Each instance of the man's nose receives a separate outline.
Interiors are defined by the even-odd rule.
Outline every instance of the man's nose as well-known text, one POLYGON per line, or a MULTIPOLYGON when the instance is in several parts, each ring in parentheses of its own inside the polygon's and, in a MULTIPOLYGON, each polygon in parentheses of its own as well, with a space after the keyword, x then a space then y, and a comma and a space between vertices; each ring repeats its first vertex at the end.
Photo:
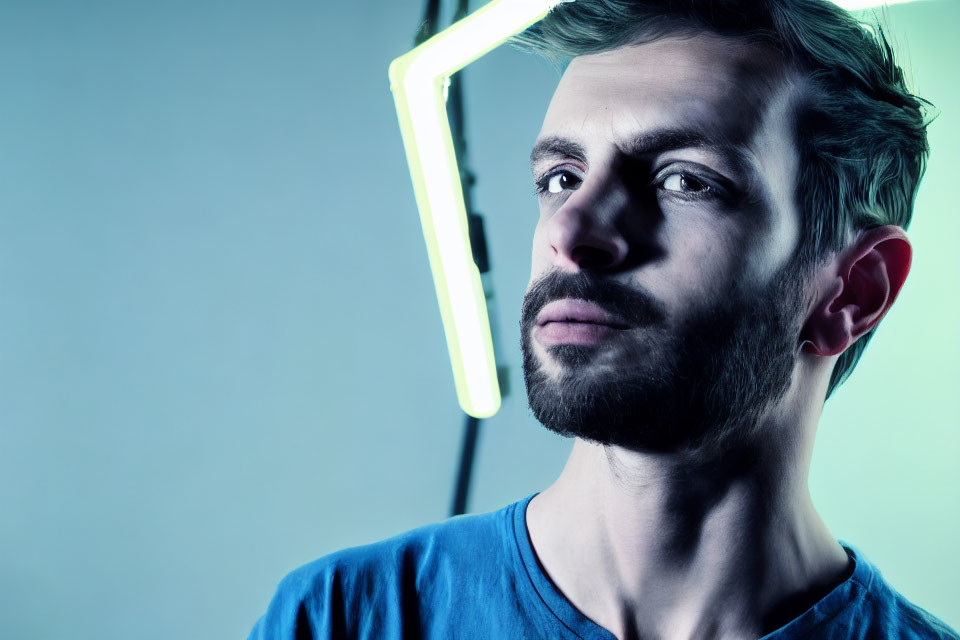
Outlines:
POLYGON ((556 268, 573 272, 586 269, 611 270, 623 267, 630 249, 628 240, 623 230, 625 222, 622 217, 627 206, 626 195, 623 190, 614 186, 588 186, 585 182, 577 191, 573 192, 548 221, 547 236, 552 253, 551 259, 556 268))

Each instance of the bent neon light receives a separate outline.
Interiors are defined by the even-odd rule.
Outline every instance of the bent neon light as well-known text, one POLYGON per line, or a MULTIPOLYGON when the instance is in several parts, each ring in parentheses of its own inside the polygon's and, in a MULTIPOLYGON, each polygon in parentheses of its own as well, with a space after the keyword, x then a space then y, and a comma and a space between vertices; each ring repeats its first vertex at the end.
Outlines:
POLYGON ((445 104, 444 87, 449 76, 501 44, 508 38, 540 20, 562 0, 494 0, 391 63, 389 75, 438 298, 460 406, 467 413, 476 417, 489 417, 498 411, 501 402, 488 315, 480 275, 472 257, 464 199, 445 104))
MULTIPOLYGON (((448 77, 503 43, 506 39, 539 21, 557 4, 576 0, 494 0, 391 63, 389 75, 429 257, 453 370, 458 401, 465 412, 476 417, 489 417, 498 411, 501 402, 488 314, 480 274, 472 258, 463 193, 445 106, 445 88, 448 77)), ((837 4, 848 9, 858 9, 887 3, 872 0, 837 0, 837 4)), ((887 0, 892 4, 910 0, 887 0)))

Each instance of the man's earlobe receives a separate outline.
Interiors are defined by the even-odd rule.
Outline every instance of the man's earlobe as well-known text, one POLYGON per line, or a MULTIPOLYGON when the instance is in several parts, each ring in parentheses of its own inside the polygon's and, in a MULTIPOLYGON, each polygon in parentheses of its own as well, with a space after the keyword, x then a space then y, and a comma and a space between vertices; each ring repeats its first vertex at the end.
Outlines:
POLYGON ((821 356, 839 355, 860 337, 872 329, 884 316, 900 292, 910 268, 912 253, 911 246, 903 229, 893 224, 864 231, 858 240, 842 253, 821 272, 819 289, 814 307, 801 333, 802 350, 821 356))

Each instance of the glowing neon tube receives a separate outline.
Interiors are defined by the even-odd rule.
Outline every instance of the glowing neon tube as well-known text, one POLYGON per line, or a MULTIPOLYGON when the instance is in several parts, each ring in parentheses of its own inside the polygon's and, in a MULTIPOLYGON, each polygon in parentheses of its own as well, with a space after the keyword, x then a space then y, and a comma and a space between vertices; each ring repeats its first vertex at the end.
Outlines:
POLYGON ((389 74, 442 317, 459 403, 465 412, 476 417, 489 417, 498 411, 501 402, 488 315, 479 272, 473 260, 462 188, 446 111, 444 89, 448 77, 544 17, 560 0, 494 0, 391 63, 389 74))

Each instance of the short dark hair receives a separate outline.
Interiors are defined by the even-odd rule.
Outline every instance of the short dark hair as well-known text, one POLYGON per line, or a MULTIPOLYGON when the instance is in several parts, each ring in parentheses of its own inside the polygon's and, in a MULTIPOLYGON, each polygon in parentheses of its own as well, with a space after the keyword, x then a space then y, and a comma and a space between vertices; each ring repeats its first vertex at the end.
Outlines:
MULTIPOLYGON (((796 268, 805 274, 847 246, 853 234, 881 225, 909 226, 916 194, 928 156, 926 101, 910 92, 879 19, 867 24, 827 0, 578 0, 558 5, 545 19, 511 40, 515 46, 540 53, 561 68, 576 56, 607 51, 629 44, 651 41, 661 37, 706 32, 739 38, 776 49, 788 66, 804 77, 807 89, 794 108, 794 138, 801 157, 795 199, 803 217, 800 246, 794 258, 796 268)), ((840 355, 831 376, 826 398, 849 376, 873 334, 875 327, 840 355)))

